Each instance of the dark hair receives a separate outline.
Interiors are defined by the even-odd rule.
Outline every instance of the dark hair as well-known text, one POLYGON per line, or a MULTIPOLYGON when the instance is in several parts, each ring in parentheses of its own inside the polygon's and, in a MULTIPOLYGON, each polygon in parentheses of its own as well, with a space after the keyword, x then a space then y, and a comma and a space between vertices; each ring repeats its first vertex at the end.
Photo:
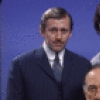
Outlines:
POLYGON ((68 16, 70 20, 70 28, 72 32, 73 26, 73 21, 71 15, 64 9, 60 7, 54 7, 56 8, 51 8, 46 11, 45 12, 42 16, 41 19, 41 25, 40 25, 43 31, 44 31, 46 26, 46 22, 49 18, 53 18, 58 19, 68 16))
POLYGON ((98 33, 99 35, 100 33, 100 25, 99 27, 100 21, 100 4, 98 4, 97 8, 96 6, 96 11, 94 17, 94 25, 95 29, 98 33))
POLYGON ((2 1, 3 0, 0 0, 0 4, 2 1))

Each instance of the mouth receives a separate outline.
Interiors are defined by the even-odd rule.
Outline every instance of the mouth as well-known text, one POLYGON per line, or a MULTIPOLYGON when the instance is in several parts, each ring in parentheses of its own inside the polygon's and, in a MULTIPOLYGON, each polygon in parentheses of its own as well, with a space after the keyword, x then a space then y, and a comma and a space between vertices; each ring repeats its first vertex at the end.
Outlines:
POLYGON ((61 41, 52 41, 52 45, 54 45, 54 47, 61 47, 65 44, 61 41))
POLYGON ((54 43, 55 46, 59 47, 63 45, 62 43, 54 43))

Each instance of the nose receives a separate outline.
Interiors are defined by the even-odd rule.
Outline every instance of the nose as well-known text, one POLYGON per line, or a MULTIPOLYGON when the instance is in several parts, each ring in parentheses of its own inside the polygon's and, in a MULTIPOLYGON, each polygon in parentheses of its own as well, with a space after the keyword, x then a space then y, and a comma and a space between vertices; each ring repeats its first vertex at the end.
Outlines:
POLYGON ((62 35, 60 31, 59 30, 56 36, 57 39, 61 39, 62 37, 62 35))
POLYGON ((95 96, 95 100, 100 100, 100 89, 99 89, 96 94, 95 96))

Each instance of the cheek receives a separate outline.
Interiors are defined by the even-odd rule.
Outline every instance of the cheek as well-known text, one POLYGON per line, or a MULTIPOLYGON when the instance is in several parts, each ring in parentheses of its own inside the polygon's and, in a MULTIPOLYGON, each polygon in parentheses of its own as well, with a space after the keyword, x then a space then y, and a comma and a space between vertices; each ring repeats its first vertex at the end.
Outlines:
POLYGON ((48 40, 50 41, 54 41, 55 40, 55 36, 53 35, 48 35, 48 40))
POLYGON ((88 92, 86 96, 87 100, 93 100, 94 96, 93 94, 89 93, 88 92))
POLYGON ((69 36, 64 36, 62 40, 65 42, 69 39, 69 36))
POLYGON ((45 40, 49 43, 47 44, 52 44, 52 40, 53 42, 55 38, 54 37, 50 35, 46 35, 45 40))

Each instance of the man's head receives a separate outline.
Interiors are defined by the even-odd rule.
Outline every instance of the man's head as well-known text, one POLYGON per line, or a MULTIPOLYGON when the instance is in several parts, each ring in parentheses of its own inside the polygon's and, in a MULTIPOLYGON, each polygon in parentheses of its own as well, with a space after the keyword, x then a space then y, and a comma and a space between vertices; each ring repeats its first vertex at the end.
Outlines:
POLYGON ((98 7, 97 5, 96 10, 94 18, 94 25, 95 29, 99 35, 100 33, 100 4, 98 4, 98 7))
POLYGON ((46 43, 51 50, 57 52, 61 51, 64 47, 65 49, 65 46, 68 40, 71 36, 73 27, 73 23, 71 15, 64 9, 59 7, 55 8, 51 8, 46 11, 43 15, 41 19, 41 23, 40 28, 41 33, 44 38, 46 43))
POLYGON ((94 69, 92 69, 86 74, 84 86, 83 87, 86 99, 87 100, 100 100, 100 65, 94 65, 93 68, 94 69))

